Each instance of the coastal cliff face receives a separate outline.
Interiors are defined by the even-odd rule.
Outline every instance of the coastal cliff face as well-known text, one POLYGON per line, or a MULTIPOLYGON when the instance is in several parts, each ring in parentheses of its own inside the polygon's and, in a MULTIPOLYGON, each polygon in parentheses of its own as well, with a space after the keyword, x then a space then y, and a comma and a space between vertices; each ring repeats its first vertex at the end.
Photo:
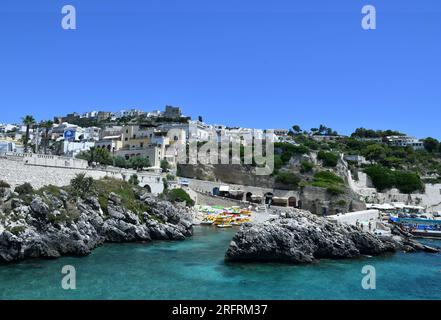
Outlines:
POLYGON ((249 223, 243 225, 232 241, 226 253, 226 261, 255 262, 268 262, 311 263, 320 259, 338 259, 355 258, 365 255, 378 255, 399 250, 409 251, 424 250, 431 250, 401 235, 387 238, 381 238, 352 226, 334 223, 324 218, 316 216, 306 211, 292 209, 282 213, 280 217, 266 222, 257 224, 249 223))
POLYGON ((105 209, 100 204, 100 198, 91 196, 84 199, 71 200, 66 192, 60 190, 58 195, 47 193, 36 195, 24 200, 18 197, 14 197, 10 194, 8 198, 4 197, 3 202, 0 206, 0 262, 12 262, 30 258, 55 258, 65 255, 73 255, 82 256, 90 254, 92 250, 105 242, 125 242, 163 240, 182 240, 192 235, 192 213, 190 209, 161 200, 147 193, 137 193, 137 200, 145 210, 142 214, 136 214, 124 206, 119 196, 113 193, 108 194, 105 209))

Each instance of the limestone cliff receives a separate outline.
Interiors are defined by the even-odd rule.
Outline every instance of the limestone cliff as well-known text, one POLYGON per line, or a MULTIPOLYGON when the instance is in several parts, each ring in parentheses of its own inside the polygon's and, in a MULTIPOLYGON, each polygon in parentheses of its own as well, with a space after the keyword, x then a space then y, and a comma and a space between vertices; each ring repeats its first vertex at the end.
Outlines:
POLYGON ((424 250, 435 253, 436 249, 423 246, 402 234, 398 236, 381 238, 349 225, 333 223, 325 218, 316 216, 306 211, 292 209, 283 213, 279 217, 263 223, 248 223, 243 225, 232 241, 226 253, 226 261, 262 262, 310 263, 320 259, 338 259, 355 258, 365 255, 376 255, 400 250, 409 251, 424 250))
POLYGON ((145 209, 140 215, 125 207, 119 196, 113 193, 108 194, 105 208, 99 203, 103 200, 93 196, 83 199, 69 199, 69 195, 61 189, 58 195, 46 193, 42 195, 34 195, 25 199, 14 197, 7 199, 0 207, 0 262, 11 262, 31 258, 55 258, 64 255, 76 255, 81 256, 89 254, 93 249, 105 242, 125 242, 163 240, 182 240, 192 235, 192 211, 184 206, 178 206, 143 192, 137 194, 137 205, 145 209))

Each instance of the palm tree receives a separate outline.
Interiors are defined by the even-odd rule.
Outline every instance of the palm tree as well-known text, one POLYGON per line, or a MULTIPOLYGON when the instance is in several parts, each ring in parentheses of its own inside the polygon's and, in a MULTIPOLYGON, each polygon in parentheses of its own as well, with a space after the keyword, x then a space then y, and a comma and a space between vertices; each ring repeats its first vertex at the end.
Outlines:
POLYGON ((47 147, 49 143, 49 131, 53 126, 54 122, 50 120, 46 120, 48 121, 44 121, 41 123, 41 127, 45 129, 45 135, 44 150, 44 154, 48 153, 47 152, 47 147))
POLYGON ((26 154, 28 150, 29 134, 30 128, 35 124, 35 120, 32 115, 26 115, 23 119, 22 117, 23 124, 26 125, 26 131, 24 143, 24 151, 26 154))

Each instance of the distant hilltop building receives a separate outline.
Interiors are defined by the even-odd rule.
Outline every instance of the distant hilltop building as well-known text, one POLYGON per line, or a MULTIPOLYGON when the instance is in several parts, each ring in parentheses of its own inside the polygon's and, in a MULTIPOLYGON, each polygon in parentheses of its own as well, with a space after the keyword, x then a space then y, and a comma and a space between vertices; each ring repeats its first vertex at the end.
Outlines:
POLYGON ((367 142, 373 142, 387 145, 391 147, 411 147, 415 150, 420 150, 424 149, 424 142, 414 137, 403 135, 395 135, 393 136, 377 137, 361 138, 357 137, 356 139, 360 141, 367 142))
POLYGON ((181 109, 179 107, 175 107, 167 105, 165 109, 165 112, 163 113, 163 117, 172 119, 176 119, 181 117, 182 115, 181 109))
POLYGON ((74 113, 67 114, 65 117, 59 117, 61 116, 55 117, 54 118, 54 122, 59 124, 64 123, 71 123, 79 120, 81 117, 79 113, 74 112, 74 113))
POLYGON ((98 111, 90 111, 92 112, 87 112, 82 115, 82 118, 96 118, 98 114, 98 111))
POLYGON ((386 139, 387 144, 392 147, 411 147, 416 150, 419 150, 424 149, 424 145, 422 141, 419 140, 414 137, 406 136, 387 136, 386 139))
MULTIPOLYGON (((38 142, 36 152, 40 152, 42 147, 52 153, 73 157, 94 147, 108 150, 113 156, 128 159, 139 156, 148 158, 152 167, 159 168, 162 160, 166 160, 173 167, 177 164, 178 151, 190 141, 205 142, 211 141, 236 143, 250 146, 255 140, 286 141, 293 143, 288 135, 289 131, 285 129, 270 130, 236 127, 228 127, 224 125, 210 125, 203 122, 201 117, 194 121, 184 115, 180 107, 166 105, 164 111, 156 111, 146 112, 135 108, 125 109, 116 112, 98 111, 92 111, 81 114, 75 112, 55 118, 55 124, 46 132, 42 130, 34 132, 34 127, 30 131, 30 142, 35 135, 42 142, 38 151, 38 142), (45 145, 47 139, 51 140, 45 145)), ((25 132, 27 127, 23 126, 16 131, 25 132)))
POLYGON ((146 115, 146 112, 144 111, 132 108, 133 109, 126 110, 124 109, 117 112, 112 115, 112 118, 115 119, 120 119, 126 117, 134 117, 146 115))
POLYGON ((54 121, 56 124, 69 123, 77 123, 81 119, 93 119, 99 122, 114 121, 118 119, 127 118, 145 117, 148 118, 157 118, 161 117, 169 119, 179 119, 183 117, 182 112, 180 107, 176 107, 167 105, 164 112, 156 110, 149 112, 133 108, 129 109, 123 109, 119 111, 115 112, 103 111, 94 111, 86 112, 81 115, 76 112, 67 114, 66 116, 60 116, 54 117, 54 121))

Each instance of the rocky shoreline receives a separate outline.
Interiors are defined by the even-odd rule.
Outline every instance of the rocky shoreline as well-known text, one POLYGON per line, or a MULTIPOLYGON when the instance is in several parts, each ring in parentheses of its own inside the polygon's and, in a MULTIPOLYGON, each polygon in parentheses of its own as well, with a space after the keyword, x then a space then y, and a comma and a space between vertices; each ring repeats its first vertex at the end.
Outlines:
POLYGON ((110 193, 106 202, 106 208, 103 208, 98 197, 90 196, 84 199, 78 198, 72 200, 69 194, 61 189, 57 191, 58 195, 45 192, 41 195, 35 194, 24 200, 16 194, 4 189, 1 193, 0 206, 0 262, 14 262, 32 258, 57 258, 65 255, 84 256, 90 254, 92 250, 106 242, 146 242, 156 240, 183 240, 192 235, 193 211, 183 205, 175 204, 158 198, 146 192, 137 191, 137 200, 146 210, 141 213, 136 213, 126 208, 123 204, 120 197, 114 193, 110 193))
MULTIPOLYGON (((6 188, 0 188, 0 263, 8 263, 34 258, 56 258, 67 255, 82 256, 88 255, 96 248, 107 242, 113 243, 132 242, 148 242, 156 240, 167 240, 180 241, 192 236, 194 223, 197 223, 198 215, 191 208, 179 203, 174 203, 152 195, 140 188, 131 187, 132 198, 128 206, 127 199, 113 192, 82 197, 75 197, 60 188, 43 190, 22 196, 6 188)), ((343 259, 360 257, 365 255, 374 256, 389 252, 403 251, 410 252, 421 251, 438 252, 437 248, 431 248, 414 241, 410 235, 403 232, 397 228, 392 228, 393 236, 379 237, 353 226, 335 223, 306 211, 295 209, 285 209, 278 212, 278 216, 263 222, 247 223, 242 226, 231 242, 225 256, 226 261, 251 262, 270 262, 311 263, 321 259, 343 259)))
POLYGON ((292 209, 284 212, 278 217, 262 223, 248 223, 243 225, 230 244, 225 256, 225 261, 238 262, 283 262, 297 264, 313 263, 321 259, 343 259, 358 258, 364 256, 373 256, 400 251, 411 252, 419 251, 438 252, 438 249, 422 245, 401 231, 393 229, 394 236, 381 237, 365 232, 354 226, 336 223, 302 210, 292 209))

